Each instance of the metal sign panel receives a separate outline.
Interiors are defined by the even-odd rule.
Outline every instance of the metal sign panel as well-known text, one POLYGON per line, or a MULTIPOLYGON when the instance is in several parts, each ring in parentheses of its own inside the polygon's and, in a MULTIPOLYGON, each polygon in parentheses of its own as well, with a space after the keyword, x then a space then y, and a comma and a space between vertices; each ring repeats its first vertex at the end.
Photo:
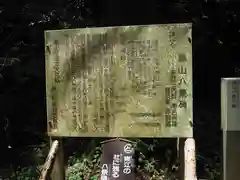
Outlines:
POLYGON ((221 114, 222 124, 222 129, 226 131, 240 131, 240 78, 223 78, 221 82, 221 105, 221 110, 222 116, 221 114))
POLYGON ((103 147, 103 153, 101 159, 101 180, 135 180, 135 165, 133 155, 134 157, 134 148, 132 142, 126 140, 116 139, 111 139, 113 140, 106 141, 104 142, 103 147))
POLYGON ((165 24, 163 25, 149 25, 94 28, 74 29, 51 31, 45 31, 46 57, 46 82, 47 100, 48 134, 54 136, 74 136, 97 137, 192 137, 192 57, 191 34, 191 24, 165 24))

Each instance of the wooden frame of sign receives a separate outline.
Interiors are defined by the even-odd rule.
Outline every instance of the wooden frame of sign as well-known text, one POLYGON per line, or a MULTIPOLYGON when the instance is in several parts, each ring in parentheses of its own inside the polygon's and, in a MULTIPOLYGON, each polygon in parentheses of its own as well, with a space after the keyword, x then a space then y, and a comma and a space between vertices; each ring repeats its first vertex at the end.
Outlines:
POLYGON ((223 155, 222 160, 223 176, 223 180, 235 180, 239 179, 240 156, 240 121, 240 78, 222 78, 221 83, 221 126, 223 134, 223 145, 222 149, 223 155))
POLYGON ((135 26, 126 26, 57 30, 49 31, 45 31, 46 83, 47 105, 47 115, 48 135, 58 137, 139 137, 143 138, 155 137, 192 138, 193 134, 192 121, 192 58, 191 31, 192 27, 190 23, 182 23, 178 24, 143 25, 135 26))

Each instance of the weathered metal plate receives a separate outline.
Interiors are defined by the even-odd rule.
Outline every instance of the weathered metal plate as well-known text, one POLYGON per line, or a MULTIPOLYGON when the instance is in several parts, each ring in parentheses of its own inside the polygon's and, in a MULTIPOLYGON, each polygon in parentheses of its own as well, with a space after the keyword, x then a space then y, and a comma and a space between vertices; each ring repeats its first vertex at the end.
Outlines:
POLYGON ((46 78, 48 134, 54 136, 74 136, 97 137, 192 137, 192 57, 191 34, 191 24, 166 24, 162 25, 148 25, 93 28, 75 29, 48 31, 45 32, 46 53, 46 78))
POLYGON ((221 83, 221 118, 222 122, 221 125, 222 130, 227 131, 240 131, 240 78, 222 78, 221 83))

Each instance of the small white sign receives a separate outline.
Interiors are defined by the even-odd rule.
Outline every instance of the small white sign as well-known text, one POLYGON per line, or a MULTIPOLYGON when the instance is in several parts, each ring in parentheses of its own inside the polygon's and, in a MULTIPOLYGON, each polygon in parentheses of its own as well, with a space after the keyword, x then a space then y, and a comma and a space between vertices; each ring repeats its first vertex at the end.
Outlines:
POLYGON ((240 130, 240 78, 222 78, 221 83, 221 126, 222 130, 227 131, 236 131, 240 130))

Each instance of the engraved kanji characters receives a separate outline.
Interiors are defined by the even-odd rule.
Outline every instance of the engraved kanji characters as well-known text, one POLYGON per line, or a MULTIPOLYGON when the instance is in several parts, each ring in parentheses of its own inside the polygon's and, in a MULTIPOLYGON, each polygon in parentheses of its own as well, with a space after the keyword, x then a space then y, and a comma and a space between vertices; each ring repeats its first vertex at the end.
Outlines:
POLYGON ((172 99, 176 99, 177 93, 176 86, 173 85, 172 87, 166 87, 165 90, 166 102, 165 100, 166 104, 170 104, 170 102, 172 99))
POLYGON ((179 105, 178 103, 179 108, 185 108, 186 110, 187 106, 187 89, 186 91, 187 85, 186 77, 187 73, 187 68, 185 67, 185 63, 187 60, 186 55, 182 53, 179 53, 178 56, 178 61, 180 64, 180 66, 178 68, 178 73, 180 77, 178 84, 180 88, 179 91, 179 105))
POLYGON ((237 81, 233 81, 232 84, 232 93, 231 91, 232 97, 232 108, 236 108, 238 104, 238 95, 239 97, 238 93, 238 89, 237 91, 238 87, 237 88, 238 84, 237 81))
POLYGON ((177 104, 173 103, 172 106, 167 108, 165 112, 165 121, 166 127, 176 127, 177 125, 177 104))

